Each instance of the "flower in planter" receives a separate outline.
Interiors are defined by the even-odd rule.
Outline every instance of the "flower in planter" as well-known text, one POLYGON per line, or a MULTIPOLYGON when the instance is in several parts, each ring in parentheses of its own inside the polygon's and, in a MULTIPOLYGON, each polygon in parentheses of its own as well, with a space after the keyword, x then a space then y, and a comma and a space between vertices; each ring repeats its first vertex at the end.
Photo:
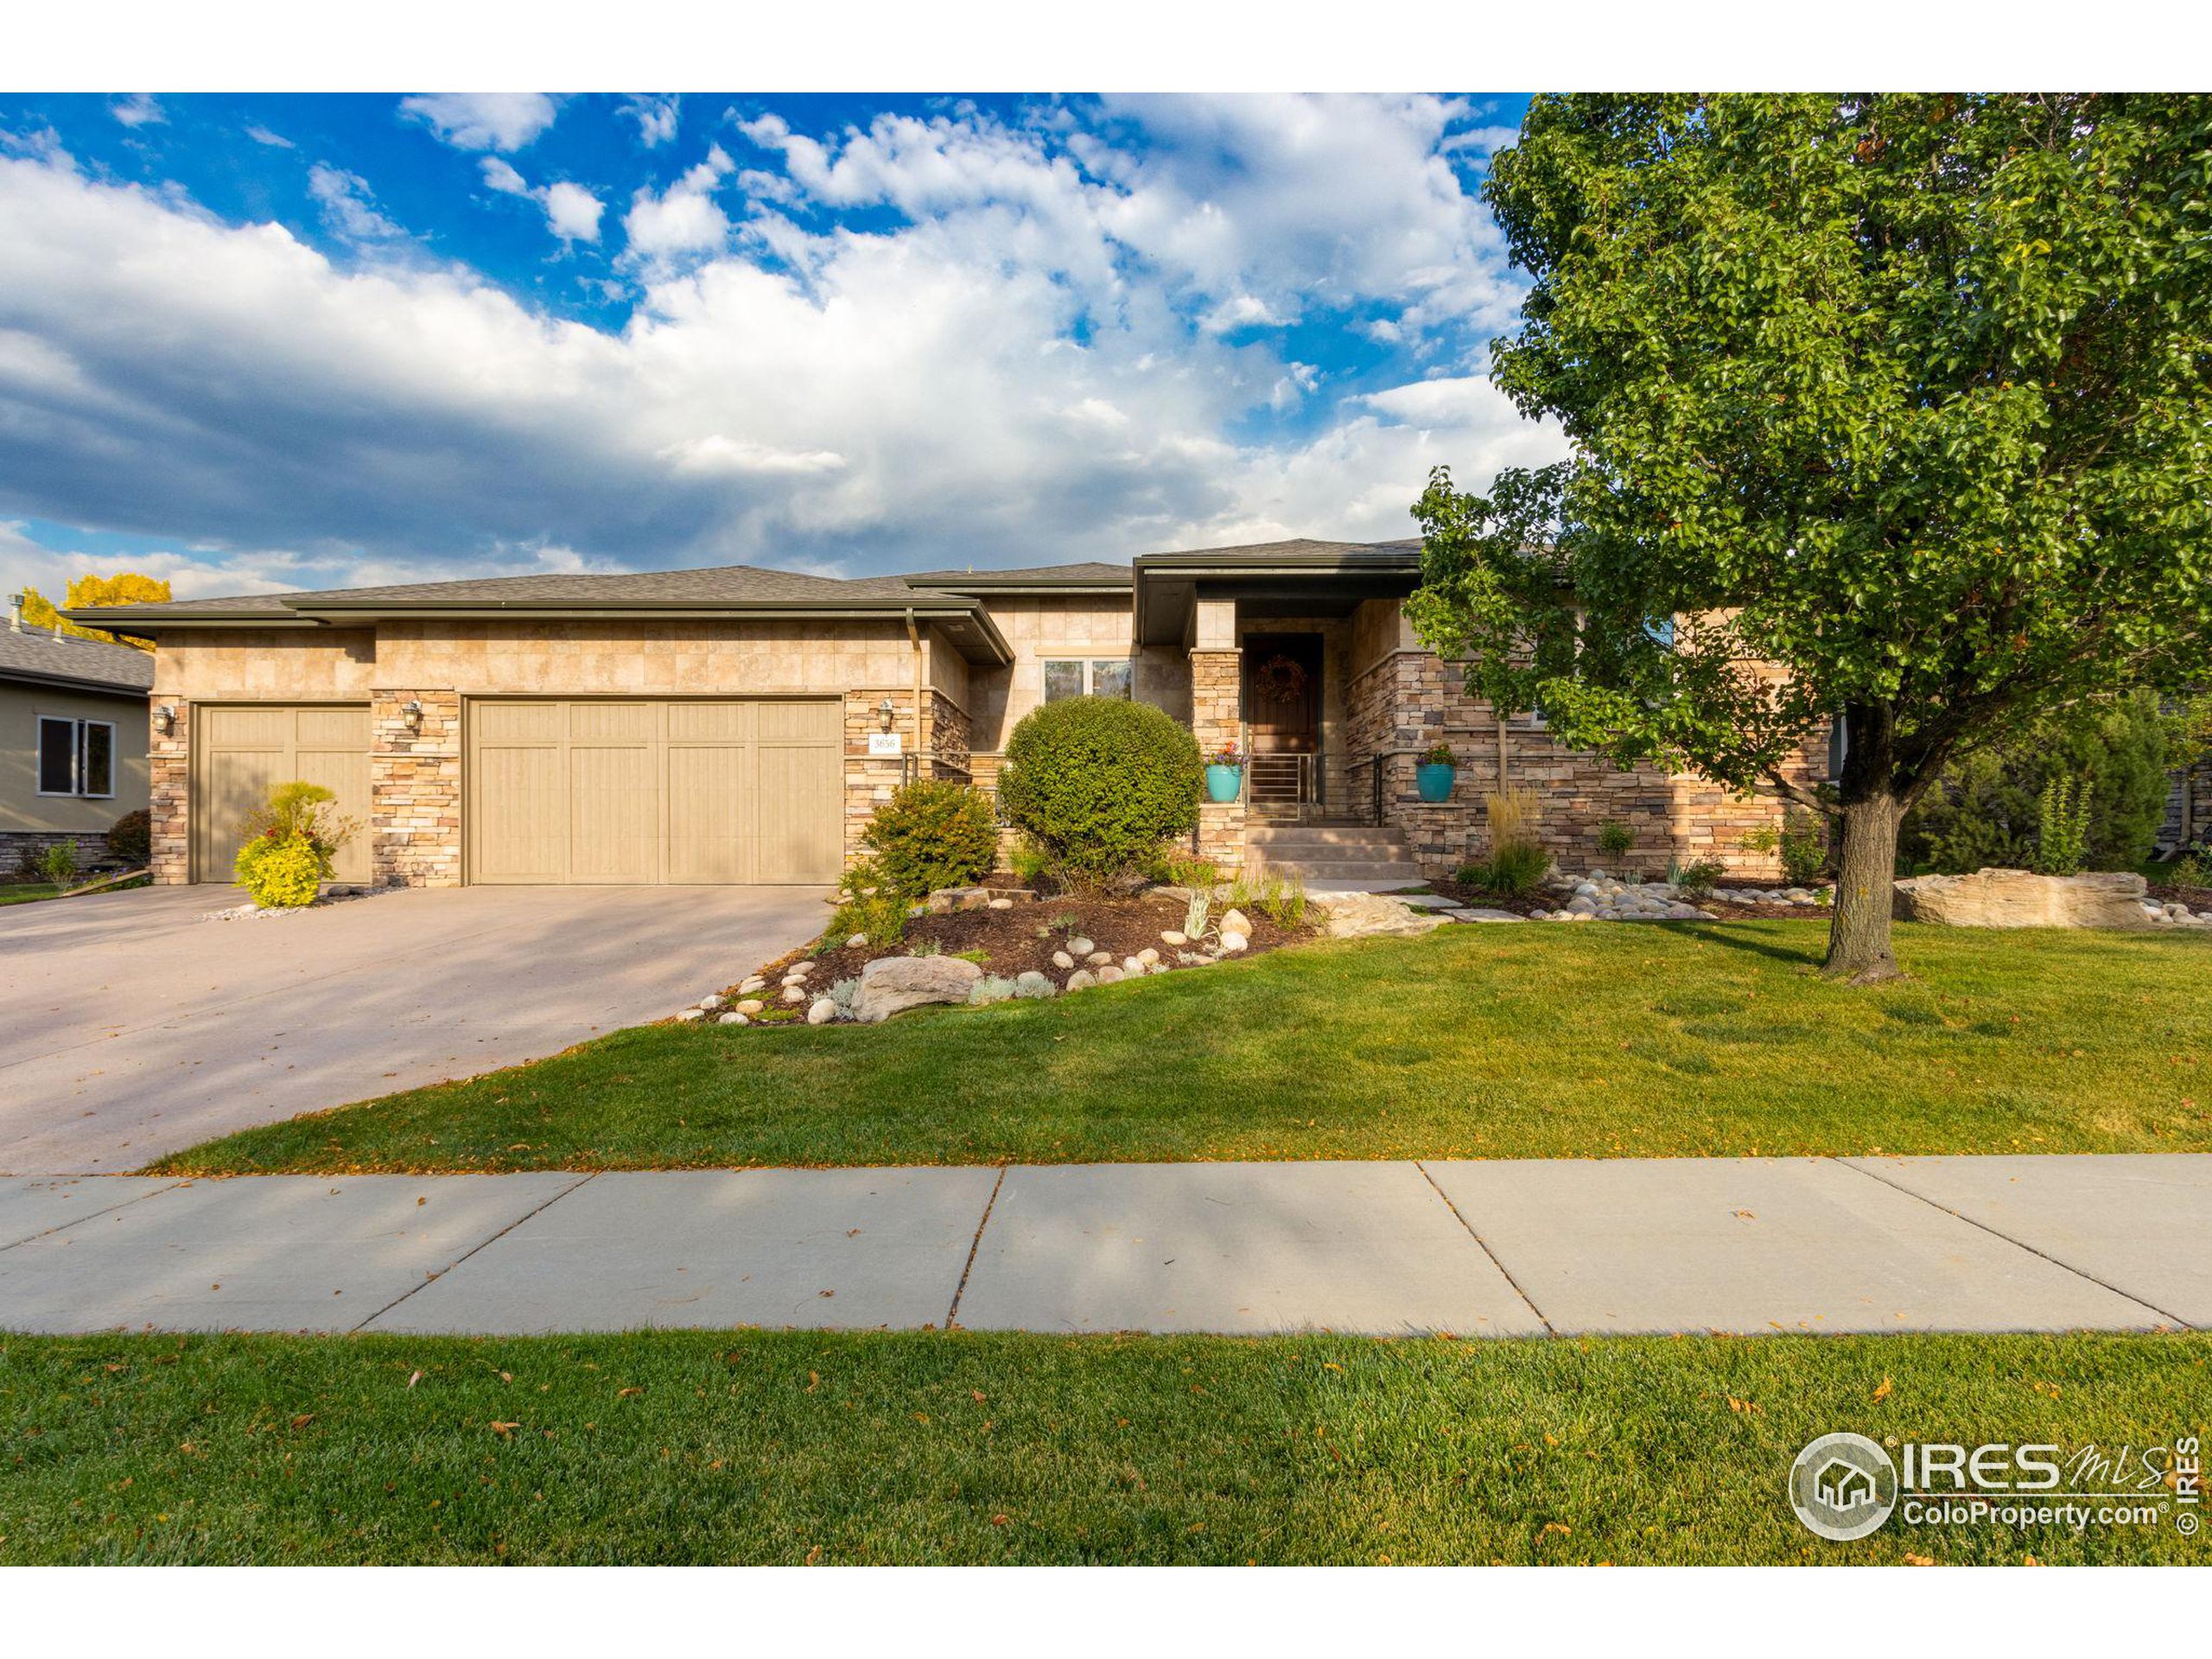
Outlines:
POLYGON ((1424 765, 1457 766, 1456 755, 1447 742, 1440 742, 1419 754, 1418 764, 1424 765))
POLYGON ((1210 766, 1240 767, 1245 764, 1245 755, 1231 742, 1205 754, 1205 764, 1210 766))

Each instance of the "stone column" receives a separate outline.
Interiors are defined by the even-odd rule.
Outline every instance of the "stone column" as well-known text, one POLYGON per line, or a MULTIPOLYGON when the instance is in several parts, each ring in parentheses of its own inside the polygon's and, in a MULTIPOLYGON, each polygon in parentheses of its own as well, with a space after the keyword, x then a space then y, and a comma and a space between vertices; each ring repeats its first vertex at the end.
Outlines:
MULTIPOLYGON (((163 735, 156 724, 149 724, 149 869, 156 884, 182 884, 191 880, 188 767, 191 707, 181 696, 157 690, 152 694, 148 711, 167 705, 175 710, 174 729, 163 735)), ((217 880, 228 876, 226 871, 208 873, 217 880)))
POLYGON ((371 695, 370 822, 372 880, 381 886, 456 887, 462 881, 461 713, 459 692, 452 690, 378 690, 371 695), (410 701, 421 703, 420 731, 410 723, 405 709, 410 701))
MULTIPOLYGON (((1209 645, 1202 616, 1201 645, 1190 652, 1192 694, 1192 730, 1203 756, 1242 741, 1242 652, 1230 643, 1226 649, 1209 645)), ((1217 804, 1208 800, 1201 803, 1197 852, 1226 870, 1240 869, 1244 861, 1245 808, 1242 801, 1217 804)))

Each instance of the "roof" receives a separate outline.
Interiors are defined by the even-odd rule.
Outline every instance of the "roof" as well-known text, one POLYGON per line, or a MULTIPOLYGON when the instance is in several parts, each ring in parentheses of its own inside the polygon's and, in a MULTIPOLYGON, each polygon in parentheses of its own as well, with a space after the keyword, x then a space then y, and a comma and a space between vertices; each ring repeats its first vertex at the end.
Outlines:
POLYGON ((1420 583, 1421 543, 1417 539, 1362 543, 1297 538, 1268 543, 1145 554, 1134 560, 1133 630, 1139 644, 1169 646, 1185 639, 1198 597, 1235 597, 1255 615, 1342 614, 1364 597, 1402 597, 1420 583))
POLYGON ((1044 593, 1100 590, 1128 591, 1135 580, 1131 565, 1103 562, 1084 562, 1066 564, 997 569, 922 572, 902 578, 908 584, 958 593, 1044 593))
POLYGON ((151 690, 155 661, 149 652, 57 632, 52 629, 26 626, 19 630, 0 626, 0 679, 54 684, 113 691, 120 695, 143 695, 151 690))
POLYGON ((916 585, 899 576, 842 580, 747 565, 671 571, 537 575, 77 608, 65 613, 72 620, 134 634, 210 626, 316 627, 365 622, 378 617, 463 616, 600 617, 626 615, 753 616, 791 614, 895 618, 911 614, 940 626, 963 655, 985 660, 1010 661, 1010 653, 976 597, 916 585))

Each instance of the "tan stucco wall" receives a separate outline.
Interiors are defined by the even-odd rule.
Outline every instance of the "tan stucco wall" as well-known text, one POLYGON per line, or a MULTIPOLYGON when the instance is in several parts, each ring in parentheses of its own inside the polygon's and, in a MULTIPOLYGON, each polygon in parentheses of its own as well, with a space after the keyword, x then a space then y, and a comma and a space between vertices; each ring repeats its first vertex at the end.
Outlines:
POLYGON ((122 816, 148 806, 148 706, 142 694, 116 696, 0 680, 0 833, 30 831, 69 834, 102 834, 122 816), (37 792, 37 721, 41 716, 108 721, 114 726, 116 767, 112 798, 43 797, 37 792))
POLYGON ((156 655, 155 701, 365 702, 376 684, 377 636, 370 630, 299 632, 240 629, 179 632, 163 637, 156 655))
POLYGON ((974 748, 980 753, 999 752, 1015 722, 1043 702, 1043 664, 1046 660, 1133 658, 1135 699, 1154 705, 1185 724, 1191 719, 1191 683, 1187 655, 1179 649, 1132 649, 1130 601, 1109 595, 998 596, 990 601, 991 614, 1016 658, 1009 668, 976 669, 970 673, 969 698, 974 748))

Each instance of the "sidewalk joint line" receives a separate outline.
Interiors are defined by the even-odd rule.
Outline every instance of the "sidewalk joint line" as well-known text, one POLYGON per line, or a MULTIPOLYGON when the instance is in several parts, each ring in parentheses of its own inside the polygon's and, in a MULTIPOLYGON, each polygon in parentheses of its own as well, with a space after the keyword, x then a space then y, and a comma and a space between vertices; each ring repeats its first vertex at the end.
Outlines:
POLYGON ((945 1328, 949 1332, 956 1328, 957 1314, 979 1250, 981 1241, 990 1217, 1009 1166, 1001 1164, 998 1168, 997 1173, 974 1236, 948 1312, 945 1328))
POLYGON ((1450 1211, 1543 1326, 1548 1335, 1557 1338, 1559 1333, 1533 1299, 1498 1257, 1497 1254, 1440 1186, 1422 1160, 1414 1160, 1413 1164, 1450 1211))
POLYGON ((445 1269, 415 1284, 382 1307, 376 1310, 350 1329, 349 1334, 359 1334, 374 1322, 427 1287, 442 1280, 485 1248, 594 1179, 600 1172, 592 1170, 482 1240, 450 1262, 445 1269))
MULTIPOLYGON (((177 1178, 164 1185, 125 1199, 68 1222, 62 1223, 27 1237, 0 1246, 0 1253, 40 1240, 139 1202, 190 1184, 188 1178, 177 1178)), ((130 1179, 124 1177, 86 1177, 78 1179, 130 1179)))
POLYGON ((1847 1158, 1831 1156, 1829 1160, 1976 1228, 1993 1236, 2158 1315, 2178 1332, 2194 1329, 2190 1324, 2139 1295, 2061 1259, 2036 1246, 1879 1174, 1847 1158))

